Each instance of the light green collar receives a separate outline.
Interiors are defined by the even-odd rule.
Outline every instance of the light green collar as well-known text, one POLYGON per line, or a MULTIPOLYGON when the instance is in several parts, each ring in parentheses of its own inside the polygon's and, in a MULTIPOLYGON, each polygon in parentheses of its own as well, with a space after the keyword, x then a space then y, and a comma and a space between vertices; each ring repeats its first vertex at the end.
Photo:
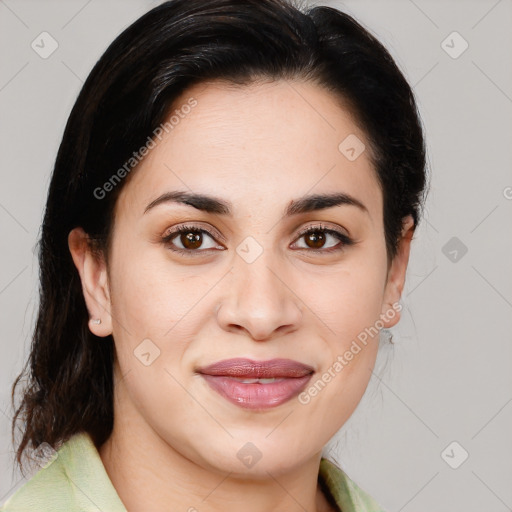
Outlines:
POLYGON ((348 476, 342 469, 326 458, 322 458, 320 463, 319 474, 319 480, 325 493, 328 493, 336 504, 340 512, 386 512, 371 496, 366 493, 353 481, 348 476))

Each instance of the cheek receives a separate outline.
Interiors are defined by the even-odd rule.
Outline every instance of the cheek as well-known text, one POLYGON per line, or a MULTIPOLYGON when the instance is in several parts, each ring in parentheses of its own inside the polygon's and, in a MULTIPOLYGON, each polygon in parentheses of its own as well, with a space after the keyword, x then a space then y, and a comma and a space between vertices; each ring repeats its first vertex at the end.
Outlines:
POLYGON ((301 295, 309 307, 334 331, 333 335, 339 340, 344 343, 357 336, 361 331, 374 325, 379 318, 381 312, 386 272, 385 264, 377 257, 369 257, 361 252, 346 262, 343 266, 343 270, 327 273, 323 276, 309 277, 304 281, 304 289, 301 295))
POLYGON ((112 252, 112 311, 119 324, 117 329, 126 328, 118 334, 125 335, 127 331, 137 337, 151 335, 160 337, 190 309, 187 298, 194 293, 199 276, 182 275, 178 267, 170 262, 165 252, 160 245, 144 243, 139 240, 131 239, 120 233, 118 242, 112 252))
POLYGON ((312 416, 322 418, 317 427, 322 428, 331 429, 333 434, 350 416, 363 396, 371 376, 379 346, 380 318, 386 271, 385 251, 376 247, 374 251, 362 252, 348 262, 345 269, 327 279, 321 279, 322 286, 309 287, 315 290, 314 294, 307 295, 310 307, 317 316, 316 322, 327 334, 324 354, 319 374, 299 398, 299 402, 311 411, 312 416), (327 420, 322 412, 326 410, 332 411, 327 420), (329 329, 321 326, 326 325, 329 329))
POLYGON ((200 339, 206 318, 213 318, 213 308, 207 300, 202 300, 218 279, 217 275, 193 275, 189 267, 180 267, 173 263, 159 246, 139 249, 135 245, 124 252, 119 246, 112 256, 111 298, 113 323, 113 332, 120 368, 123 374, 131 373, 135 387, 141 385, 158 387, 164 384, 172 387, 172 381, 165 369, 179 374, 180 363, 195 339, 200 339), (144 380, 137 384, 136 375, 144 380), (149 368, 144 367, 151 360, 149 368))

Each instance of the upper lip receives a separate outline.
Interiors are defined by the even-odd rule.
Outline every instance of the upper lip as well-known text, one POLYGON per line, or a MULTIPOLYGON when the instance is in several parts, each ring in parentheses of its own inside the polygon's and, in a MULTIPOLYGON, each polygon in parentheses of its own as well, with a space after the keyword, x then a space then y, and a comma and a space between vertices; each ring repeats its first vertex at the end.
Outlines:
POLYGON ((285 359, 281 358, 262 361, 253 360, 245 358, 235 358, 220 361, 198 369, 198 373, 216 376, 222 376, 256 378, 298 378, 313 373, 314 369, 310 366, 290 359, 285 359))

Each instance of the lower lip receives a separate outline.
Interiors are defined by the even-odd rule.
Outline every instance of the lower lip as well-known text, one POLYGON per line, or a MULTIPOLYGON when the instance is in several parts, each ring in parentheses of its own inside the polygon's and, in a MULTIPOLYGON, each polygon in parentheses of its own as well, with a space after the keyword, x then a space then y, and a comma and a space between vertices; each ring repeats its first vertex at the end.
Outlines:
POLYGON ((300 378, 284 378, 276 382, 267 384, 255 383, 249 384, 241 382, 233 378, 225 376, 214 376, 205 374, 201 374, 211 388, 232 403, 244 408, 251 409, 264 409, 278 406, 286 402, 298 394, 304 389, 311 378, 312 373, 300 378))

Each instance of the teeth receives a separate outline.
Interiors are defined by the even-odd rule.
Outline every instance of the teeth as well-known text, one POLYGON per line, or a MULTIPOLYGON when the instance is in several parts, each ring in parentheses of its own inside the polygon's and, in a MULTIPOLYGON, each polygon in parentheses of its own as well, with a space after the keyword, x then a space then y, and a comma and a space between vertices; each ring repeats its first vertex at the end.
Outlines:
POLYGON ((258 380, 261 384, 265 384, 272 383, 276 381, 276 378, 261 378, 263 379, 258 379, 258 380))
POLYGON ((256 378, 246 379, 236 378, 234 379, 238 381, 245 384, 251 384, 256 383, 267 384, 275 382, 278 379, 274 378, 259 378, 261 379, 256 378))

